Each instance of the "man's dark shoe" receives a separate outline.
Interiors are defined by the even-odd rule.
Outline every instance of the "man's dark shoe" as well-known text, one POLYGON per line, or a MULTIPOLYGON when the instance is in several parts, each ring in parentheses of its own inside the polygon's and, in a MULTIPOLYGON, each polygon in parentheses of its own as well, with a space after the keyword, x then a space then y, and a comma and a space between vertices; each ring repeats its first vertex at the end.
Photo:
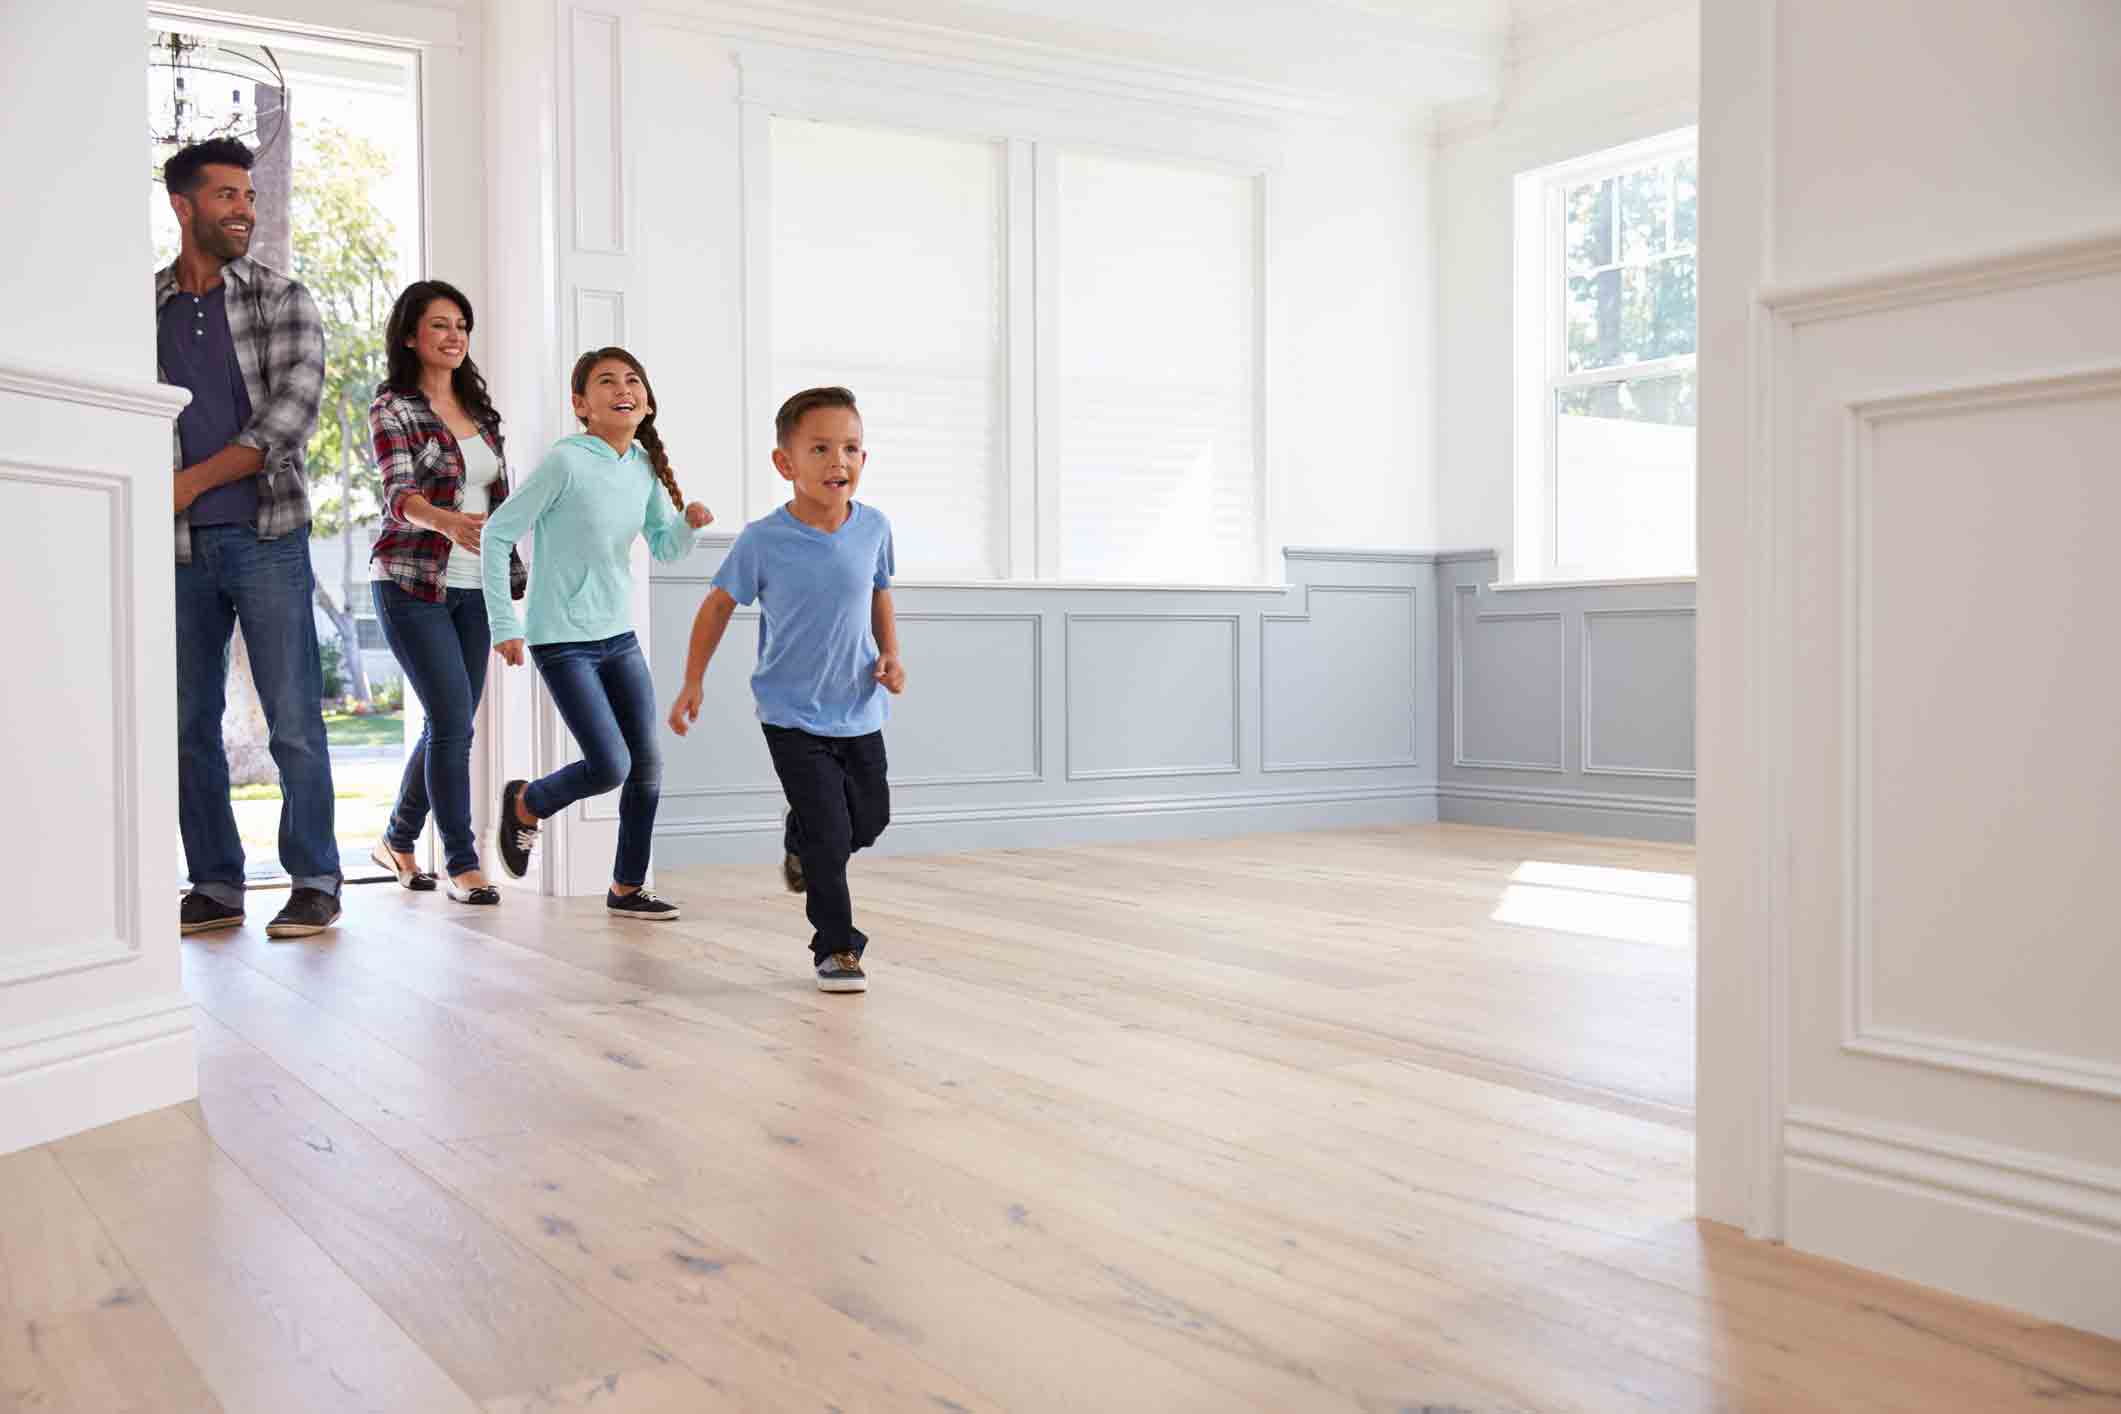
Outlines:
POLYGON ((244 922, 244 910, 239 907, 232 908, 200 892, 195 891, 185 894, 180 906, 180 933, 189 934, 238 927, 244 922))
POLYGON ((501 795, 500 814, 496 829, 496 843, 503 869, 511 878, 522 879, 527 875, 531 855, 538 833, 538 826, 523 826, 518 811, 518 802, 527 785, 526 781, 518 779, 506 783, 501 795))
POLYGON ((623 896, 614 890, 607 890, 607 912, 614 915, 646 921, 671 921, 680 917, 680 911, 676 905, 661 899, 644 887, 623 896))
POLYGON ((313 888, 295 888, 287 905, 267 924, 266 933, 271 939, 313 935, 333 926, 340 918, 340 903, 334 895, 313 888))

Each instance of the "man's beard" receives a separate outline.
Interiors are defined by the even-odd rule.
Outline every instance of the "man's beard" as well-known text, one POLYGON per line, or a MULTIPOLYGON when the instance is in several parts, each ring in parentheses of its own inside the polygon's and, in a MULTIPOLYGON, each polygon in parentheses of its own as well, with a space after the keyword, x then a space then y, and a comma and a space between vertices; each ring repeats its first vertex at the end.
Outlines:
POLYGON ((225 262, 236 260, 245 256, 256 227, 240 239, 221 227, 218 222, 196 219, 191 228, 195 243, 204 252, 225 262))

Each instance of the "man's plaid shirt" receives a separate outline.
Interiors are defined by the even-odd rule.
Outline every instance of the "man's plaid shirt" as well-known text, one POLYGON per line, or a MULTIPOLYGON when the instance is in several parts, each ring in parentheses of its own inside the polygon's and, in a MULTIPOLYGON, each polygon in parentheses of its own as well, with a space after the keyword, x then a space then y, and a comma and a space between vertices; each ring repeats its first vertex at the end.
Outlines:
MULTIPOLYGON (((305 468, 306 448, 318 418, 325 372, 325 345, 321 316, 303 285, 245 256, 223 266, 229 329, 253 413, 235 442, 259 450, 265 458, 257 476, 259 495, 257 531, 261 539, 274 539, 310 524, 311 510, 305 468)), ((156 319, 178 288, 174 262, 155 276, 156 319)), ((191 529, 187 513, 175 515, 176 563, 187 564, 191 558, 191 529)), ((173 428, 173 469, 184 469, 181 441, 173 428)), ((171 381, 158 365, 158 381, 171 381)))
MULTIPOLYGON (((443 600, 448 562, 456 548, 446 535, 418 527, 404 518, 405 501, 416 493, 437 508, 459 510, 466 468, 456 439, 420 392, 402 392, 387 386, 380 388, 370 410, 375 460, 382 477, 383 524, 371 557, 405 591, 430 602, 443 600)), ((480 435, 500 463, 500 475, 489 489, 489 515, 506 499, 509 491, 503 439, 496 420, 482 424, 480 435)), ((510 549, 511 597, 522 598, 528 575, 519 557, 510 549)))

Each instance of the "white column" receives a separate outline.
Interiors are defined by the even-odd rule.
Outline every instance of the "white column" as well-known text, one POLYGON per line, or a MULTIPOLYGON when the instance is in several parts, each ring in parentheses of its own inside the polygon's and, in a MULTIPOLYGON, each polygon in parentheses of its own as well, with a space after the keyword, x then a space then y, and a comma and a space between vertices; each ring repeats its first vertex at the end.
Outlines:
POLYGON ((0 91, 0 142, 39 171, 32 209, 0 226, 0 303, 8 336, 0 355, 0 519, 10 546, 0 565, 0 748, 9 789, 0 824, 10 899, 0 926, 0 1153, 195 1097, 197 1081, 191 1010, 180 985, 169 425, 185 396, 154 383, 143 5, 13 0, 0 13, 0 49, 21 59, 0 91))

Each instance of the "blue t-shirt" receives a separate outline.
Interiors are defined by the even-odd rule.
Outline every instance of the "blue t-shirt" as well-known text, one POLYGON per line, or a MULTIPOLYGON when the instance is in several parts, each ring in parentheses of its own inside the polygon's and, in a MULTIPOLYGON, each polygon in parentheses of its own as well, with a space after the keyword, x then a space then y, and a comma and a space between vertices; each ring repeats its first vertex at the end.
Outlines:
POLYGON ((839 531, 830 534, 802 523, 784 506, 745 527, 732 546, 712 582, 740 605, 761 605, 758 660, 751 682, 760 721, 830 737, 862 736, 881 730, 888 714, 886 690, 873 676, 879 654, 871 630, 874 591, 888 589, 896 569, 890 525, 883 513, 855 501, 839 531))
MULTIPOLYGON (((234 347, 226 309, 227 286, 224 282, 202 297, 178 291, 162 306, 158 322, 158 357, 166 380, 191 391, 192 400, 177 417, 177 433, 185 465, 195 465, 227 447, 250 421, 252 407, 234 347)), ((258 478, 252 476, 208 490, 193 501, 188 512, 191 526, 255 523, 259 503, 258 478)))

